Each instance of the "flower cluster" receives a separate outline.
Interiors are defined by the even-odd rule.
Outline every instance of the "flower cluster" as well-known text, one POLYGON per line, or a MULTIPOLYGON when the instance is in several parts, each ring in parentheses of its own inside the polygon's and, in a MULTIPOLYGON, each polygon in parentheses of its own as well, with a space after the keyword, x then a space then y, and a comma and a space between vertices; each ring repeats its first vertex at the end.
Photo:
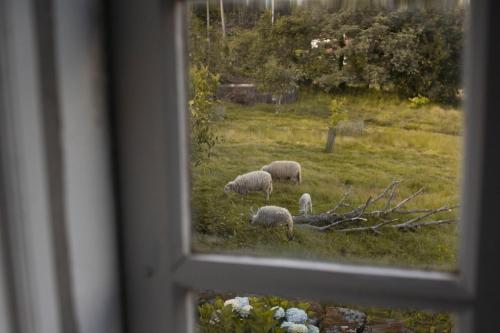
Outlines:
POLYGON ((282 323, 280 327, 285 328, 288 333, 319 333, 319 328, 313 325, 307 324, 308 319, 308 315, 304 310, 296 308, 288 308, 285 313, 285 319, 282 323))
POLYGON ((274 318, 277 320, 279 320, 285 317, 285 312, 283 308, 278 306, 275 306, 270 309, 273 311, 274 311, 274 318))
POLYGON ((224 306, 231 306, 233 311, 238 313, 241 317, 246 318, 250 313, 250 311, 254 308, 249 304, 249 300, 248 297, 235 297, 235 298, 227 300, 224 302, 224 306))
MULTIPOLYGON (((305 310, 295 307, 291 307, 287 309, 287 302, 279 302, 281 306, 272 306, 268 303, 262 303, 257 299, 251 298, 254 306, 250 305, 250 301, 248 297, 236 297, 225 301, 222 306, 222 299, 219 304, 220 307, 230 307, 231 311, 239 316, 238 325, 251 325, 247 327, 254 327, 252 321, 258 318, 262 322, 280 329, 287 333, 319 333, 319 328, 311 324, 311 323, 305 310)), ((210 325, 224 327, 224 309, 220 308, 212 307, 210 312, 210 305, 208 305, 201 310, 209 311, 203 314, 210 325)), ((265 326, 267 331, 270 326, 265 326)), ((271 300, 271 304, 275 303, 271 300)))

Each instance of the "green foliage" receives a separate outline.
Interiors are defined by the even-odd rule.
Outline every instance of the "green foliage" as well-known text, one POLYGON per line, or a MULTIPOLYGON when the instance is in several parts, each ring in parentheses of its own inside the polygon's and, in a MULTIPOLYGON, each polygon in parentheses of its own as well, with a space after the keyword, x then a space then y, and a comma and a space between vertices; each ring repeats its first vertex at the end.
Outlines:
POLYGON ((263 333, 285 333, 285 330, 280 328, 283 319, 274 319, 274 310, 270 309, 275 306, 280 306, 285 309, 295 307, 308 311, 309 303, 301 301, 293 301, 271 296, 268 297, 250 297, 250 303, 253 308, 247 317, 242 317, 235 311, 233 311, 230 305, 224 306, 224 299, 217 296, 213 302, 201 304, 198 308, 199 318, 199 329, 200 333, 231 333, 235 332, 248 333, 252 333, 256 332, 263 333))
POLYGON ((418 96, 411 98, 408 99, 410 103, 413 108, 418 108, 422 106, 426 105, 430 103, 430 99, 426 97, 419 95, 418 96))
MULTIPOLYGON (((286 329, 281 329, 280 326, 284 319, 274 319, 273 307, 280 307, 286 310, 293 307, 305 310, 309 318, 318 318, 321 322, 324 318, 323 308, 331 306, 346 307, 367 313, 367 326, 375 325, 386 322, 391 323, 402 323, 405 328, 417 332, 451 332, 453 327, 453 317, 447 313, 439 312, 422 312, 405 309, 396 309, 359 306, 331 303, 323 304, 315 302, 315 307, 311 307, 311 303, 306 301, 285 299, 276 296, 254 297, 248 298, 253 308, 248 317, 242 317, 229 306, 224 306, 225 297, 213 295, 211 299, 201 301, 198 306, 198 332, 203 333, 231 333, 235 332, 250 333, 286 333, 286 329)), ((333 318, 329 318, 330 323, 333 318)))
POLYGON ((190 55, 192 60, 209 66, 212 72, 219 73, 222 81, 230 80, 234 77, 242 77, 252 81, 263 82, 262 78, 275 77, 264 72, 270 69, 273 74, 286 70, 277 80, 282 83, 291 82, 302 87, 309 86, 328 92, 361 87, 395 92, 403 96, 412 97, 420 94, 437 102, 456 103, 461 85, 460 77, 464 27, 464 9, 446 11, 442 10, 382 11, 359 10, 353 11, 329 11, 320 4, 309 7, 298 7, 287 15, 278 16, 272 26, 269 12, 264 12, 259 19, 255 18, 258 11, 253 11, 253 24, 246 21, 240 24, 235 20, 229 25, 227 38, 223 40, 215 22, 209 33, 211 41, 208 48, 206 28, 203 24, 203 15, 192 15, 190 34, 190 55), (318 38, 325 42, 316 48, 311 48, 310 41, 318 38))
POLYGON ((192 155, 192 160, 196 166, 208 160, 210 157, 212 149, 220 139, 216 134, 213 127, 214 94, 219 80, 218 76, 210 73, 207 67, 202 67, 192 66, 190 69, 190 98, 189 103, 191 131, 192 155))
POLYGON ((345 98, 340 99, 336 98, 337 99, 332 99, 330 103, 330 115, 328 119, 328 125, 330 128, 334 128, 338 125, 340 121, 345 120, 346 120, 348 115, 345 106, 346 103, 345 98))
POLYGON ((297 87, 298 73, 293 67, 289 66, 287 67, 280 64, 276 58, 272 57, 259 69, 257 76, 259 84, 259 89, 272 93, 277 105, 281 105, 281 99, 284 94, 292 89, 297 87))
POLYGON ((248 223, 249 209, 270 204, 288 208, 293 215, 298 214, 298 198, 305 192, 312 193, 315 211, 323 212, 331 209, 342 197, 347 187, 353 186, 349 201, 354 205, 365 203, 368 197, 375 196, 395 178, 405 179, 394 202, 425 186, 427 191, 407 209, 423 209, 446 203, 453 204, 457 202, 459 168, 461 159, 460 133, 463 113, 456 109, 432 105, 415 112, 408 100, 391 94, 373 93, 336 95, 339 99, 345 97, 350 119, 365 119, 364 135, 356 137, 337 136, 336 154, 324 154, 331 99, 331 95, 304 92, 297 103, 283 105, 280 116, 274 116, 274 105, 262 104, 247 106, 225 103, 225 120, 216 123, 216 131, 224 137, 224 141, 214 147, 209 170, 193 169, 192 206, 194 234, 193 245, 196 252, 217 252, 328 260, 445 269, 455 269, 456 260, 456 229, 454 225, 428 228, 406 233, 386 231, 381 235, 368 233, 358 234, 325 233, 296 228, 295 239, 289 242, 283 229, 278 228, 266 230, 248 223), (226 195, 222 190, 225 184, 240 174, 259 169, 271 160, 288 159, 299 161, 303 169, 303 181, 300 186, 281 182, 276 182, 269 204, 261 193, 254 193, 244 196, 234 194, 226 195))

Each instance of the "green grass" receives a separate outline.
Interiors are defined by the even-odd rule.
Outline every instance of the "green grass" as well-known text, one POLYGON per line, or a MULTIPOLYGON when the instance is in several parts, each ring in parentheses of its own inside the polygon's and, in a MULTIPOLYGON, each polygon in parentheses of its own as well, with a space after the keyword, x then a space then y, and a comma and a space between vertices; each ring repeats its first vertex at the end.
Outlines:
POLYGON ((303 182, 300 186, 284 183, 275 183, 270 203, 288 208, 292 214, 298 214, 298 199, 303 192, 310 192, 315 212, 325 211, 332 208, 350 185, 352 189, 350 199, 353 204, 360 204, 370 196, 377 194, 395 178, 405 180, 400 186, 398 197, 403 197, 425 185, 425 194, 415 199, 408 208, 426 208, 458 203, 461 145, 462 114, 459 110, 430 104, 419 109, 412 109, 409 102, 396 96, 377 93, 345 94, 351 119, 365 119, 364 135, 357 137, 338 137, 333 154, 324 153, 327 129, 328 106, 332 95, 307 93, 297 102, 283 107, 277 115, 273 105, 244 106, 225 103, 225 118, 217 122, 217 132, 225 139, 215 147, 210 163, 192 170, 192 202, 195 233, 193 248, 195 252, 207 252, 267 255, 404 266, 449 270, 456 269, 457 236, 456 225, 446 225, 424 228, 411 233, 385 229, 381 235, 369 233, 344 234, 332 232, 324 233, 296 228, 295 238, 289 242, 283 229, 268 230, 248 224, 248 211, 266 204, 262 192, 242 196, 232 193, 227 195, 222 191, 225 184, 240 174, 257 169, 273 160, 288 159, 300 162, 303 169, 303 182))

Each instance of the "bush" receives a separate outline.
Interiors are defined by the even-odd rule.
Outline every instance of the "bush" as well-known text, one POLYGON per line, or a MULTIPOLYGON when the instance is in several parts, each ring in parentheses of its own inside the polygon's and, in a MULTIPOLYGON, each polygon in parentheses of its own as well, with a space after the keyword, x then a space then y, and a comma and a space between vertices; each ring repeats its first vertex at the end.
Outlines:
MULTIPOLYGON (((198 308, 199 316, 199 331, 202 333, 232 333, 236 332, 247 333, 259 332, 266 333, 285 333, 289 331, 286 327, 280 327, 286 322, 285 313, 286 309, 294 311, 291 308, 297 308, 296 312, 307 311, 310 307, 309 303, 291 301, 272 296, 270 297, 248 297, 248 306, 244 298, 237 298, 224 301, 221 297, 217 297, 212 301, 201 304, 198 308)), ((307 321, 302 324, 308 325, 307 321)))
POLYGON ((332 99, 330 105, 330 116, 328 120, 328 124, 330 128, 335 128, 339 123, 347 118, 347 111, 345 107, 345 99, 343 98, 341 99, 332 99))
POLYGON ((418 96, 411 98, 408 99, 411 105, 411 107, 416 108, 426 105, 430 103, 430 99, 426 97, 419 95, 418 96))
MULTIPOLYGON (((303 86, 309 85, 330 93, 346 87, 373 88, 395 92, 407 97, 421 95, 438 102, 455 103, 461 86, 461 53, 463 49, 464 17, 463 8, 452 11, 439 10, 391 11, 375 11, 365 10, 333 12, 312 6, 315 8, 299 8, 288 15, 277 16, 273 26, 269 12, 265 12, 254 24, 233 25, 225 40, 214 30, 211 34, 210 48, 206 44, 206 29, 201 18, 192 18, 190 33, 190 57, 192 61, 203 63, 229 81, 233 77, 243 77, 251 81, 267 82, 270 77, 281 86, 283 81, 296 82, 303 86), (318 47, 311 48, 311 39, 323 40, 318 47), (275 69, 273 76, 266 72, 275 69)), ((280 86, 275 95, 282 93, 280 86)))
POLYGON ((210 158, 213 146, 221 139, 216 134, 213 127, 214 117, 214 96, 218 83, 219 77, 213 74, 205 67, 192 66, 190 69, 190 97, 189 104, 191 132, 192 160, 196 166, 206 161, 210 158))

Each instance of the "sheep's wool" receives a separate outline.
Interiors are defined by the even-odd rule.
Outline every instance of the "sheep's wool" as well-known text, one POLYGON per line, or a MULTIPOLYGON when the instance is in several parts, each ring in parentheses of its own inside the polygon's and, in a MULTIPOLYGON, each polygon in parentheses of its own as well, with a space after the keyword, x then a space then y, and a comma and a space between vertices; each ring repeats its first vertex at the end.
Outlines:
POLYGON ((297 308, 291 308, 286 310, 286 321, 296 323, 304 323, 307 321, 308 317, 305 311, 297 308))
POLYGON ((282 323, 281 328, 286 328, 287 332, 290 333, 308 333, 308 328, 306 325, 302 324, 298 324, 291 322, 286 321, 282 323))
POLYGON ((311 197, 309 193, 305 193, 300 197, 299 202, 299 211, 304 214, 306 215, 310 212, 312 212, 312 201, 311 197))
POLYGON ((283 308, 282 307, 274 306, 276 307, 272 307, 271 310, 275 311, 274 314, 274 318, 278 320, 284 318, 285 316, 285 312, 283 308))
POLYGON ((272 193, 272 176, 268 172, 262 171, 254 171, 241 175, 237 176, 234 180, 226 184, 224 188, 225 192, 233 191, 240 194, 247 194, 253 192, 257 192, 261 191, 266 194, 266 198, 268 201, 270 193, 272 193))

